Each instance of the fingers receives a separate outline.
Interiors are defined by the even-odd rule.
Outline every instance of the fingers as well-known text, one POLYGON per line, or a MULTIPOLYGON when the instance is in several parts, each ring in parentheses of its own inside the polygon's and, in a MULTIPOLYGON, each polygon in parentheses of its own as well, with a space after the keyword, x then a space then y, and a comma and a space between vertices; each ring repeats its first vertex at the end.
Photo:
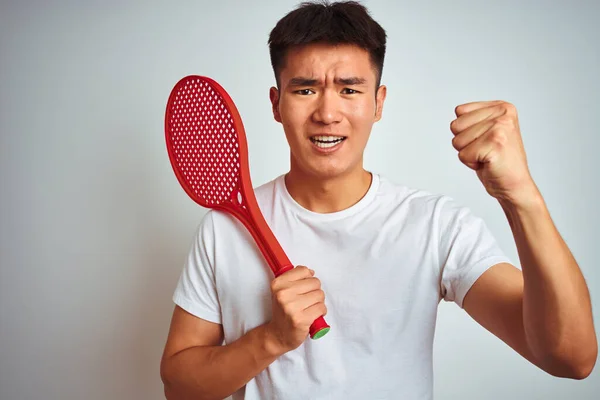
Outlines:
POLYGON ((486 120, 481 121, 470 127, 454 137, 452 140, 452 144, 454 148, 458 151, 462 150, 477 139, 486 133, 490 129, 495 125, 495 120, 484 119, 486 120))
POLYGON ((299 281, 295 281, 296 283, 293 288, 294 293, 299 295, 309 293, 321 289, 321 283, 319 279, 314 277, 310 277, 312 278, 307 278, 299 281))
POLYGON ((494 119, 505 114, 507 109, 498 104, 492 104, 481 108, 474 109, 470 112, 460 114, 457 119, 453 120, 450 125, 450 129, 455 136, 460 134, 469 128, 483 121, 494 119))
POLYGON ((489 140, 489 129, 488 131, 460 150, 458 156, 461 162, 473 170, 478 170, 482 162, 483 163, 489 161, 490 156, 494 150, 494 145, 493 141, 489 140))
POLYGON ((299 266, 281 274, 271 282, 273 315, 272 319, 268 324, 268 329, 274 333, 274 337, 279 338, 279 345, 284 352, 298 347, 308 336, 311 324, 319 317, 328 312, 325 303, 325 294, 321 287, 321 281, 314 276, 314 271, 304 266, 299 266))
POLYGON ((310 324, 311 324, 318 318, 327 314, 327 309, 324 303, 317 303, 305 309, 305 313, 308 319, 310 324))
POLYGON ((314 276, 314 271, 310 269, 305 266, 298 266, 290 270, 277 277, 272 281, 271 286, 273 291, 289 286, 293 282, 309 278, 314 276))
POLYGON ((283 280, 289 281, 293 281, 303 279, 310 276, 314 275, 314 271, 305 266, 298 266, 279 276, 281 277, 285 277, 285 279, 283 280))
POLYGON ((318 303, 324 303, 325 297, 324 291, 321 288, 321 283, 319 279, 314 277, 314 271, 302 266, 300 266, 283 274, 279 277, 273 280, 271 289, 276 300, 284 309, 287 314, 293 314, 307 309, 318 303))
POLYGON ((282 307, 284 312, 292 322, 295 328, 308 329, 315 319, 326 314, 328 312, 324 302, 324 295, 321 290, 296 297, 294 302, 292 303, 283 304, 282 307))
POLYGON ((322 315, 326 312, 326 308, 324 303, 325 299, 325 293, 321 290, 317 290, 300 296, 301 300, 299 303, 300 307, 306 312, 312 308, 316 306, 324 310, 322 314, 317 315, 317 317, 322 315))
POLYGON ((501 100, 495 100, 493 101, 484 101, 472 102, 459 105, 455 109, 455 113, 458 118, 462 115, 467 114, 480 109, 500 104, 505 102, 501 100))
POLYGON ((325 297, 324 293, 321 289, 301 295, 296 295, 288 293, 284 291, 278 292, 275 295, 276 300, 282 307, 286 314, 291 315, 301 312, 318 303, 324 303, 325 297))
POLYGON ((304 311, 311 307, 320 303, 324 304, 325 296, 323 291, 319 289, 299 296, 297 298, 297 302, 295 305, 298 309, 304 311))
POLYGON ((497 124, 498 118, 506 113, 506 108, 502 106, 502 102, 476 102, 457 107, 457 114, 462 115, 457 119, 451 122, 451 129, 455 136, 452 140, 452 144, 455 149, 459 151, 458 156, 461 162, 473 170, 478 170, 483 162, 487 159, 492 150, 486 138, 488 133, 497 124), (471 111, 465 113, 465 110, 471 111))
POLYGON ((291 282, 289 286, 276 288, 272 291, 276 296, 280 303, 286 303, 292 300, 297 297, 312 293, 318 291, 322 292, 321 287, 320 281, 316 278, 311 278, 304 280, 291 282))

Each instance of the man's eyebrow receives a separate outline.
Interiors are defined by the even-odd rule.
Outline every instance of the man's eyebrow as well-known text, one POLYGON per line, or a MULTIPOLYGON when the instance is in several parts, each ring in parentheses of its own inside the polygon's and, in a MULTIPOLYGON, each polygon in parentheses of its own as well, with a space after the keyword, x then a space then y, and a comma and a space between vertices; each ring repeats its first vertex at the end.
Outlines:
POLYGON ((289 86, 313 86, 317 84, 319 82, 318 79, 311 78, 305 77, 295 77, 289 80, 289 86))
MULTIPOLYGON (((295 77, 289 80, 289 86, 314 86, 320 83, 318 79, 306 77, 295 77)), ((337 78, 334 80, 336 84, 341 85, 362 85, 366 84, 366 79, 358 77, 349 77, 347 78, 337 78)))
POLYGON ((343 85, 362 85, 366 84, 366 79, 358 77, 350 77, 348 78, 337 78, 335 79, 335 83, 343 85))

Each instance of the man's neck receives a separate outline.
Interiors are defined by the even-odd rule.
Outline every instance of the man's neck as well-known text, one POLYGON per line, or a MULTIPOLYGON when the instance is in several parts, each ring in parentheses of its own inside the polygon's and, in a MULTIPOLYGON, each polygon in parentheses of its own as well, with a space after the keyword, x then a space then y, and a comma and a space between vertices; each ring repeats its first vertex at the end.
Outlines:
POLYGON ((329 179, 319 179, 303 174, 292 169, 285 176, 285 180, 286 187, 293 199, 303 207, 311 211, 319 213, 331 213, 341 211, 350 207, 362 199, 366 194, 371 185, 372 177, 371 173, 361 168, 350 174, 329 179))

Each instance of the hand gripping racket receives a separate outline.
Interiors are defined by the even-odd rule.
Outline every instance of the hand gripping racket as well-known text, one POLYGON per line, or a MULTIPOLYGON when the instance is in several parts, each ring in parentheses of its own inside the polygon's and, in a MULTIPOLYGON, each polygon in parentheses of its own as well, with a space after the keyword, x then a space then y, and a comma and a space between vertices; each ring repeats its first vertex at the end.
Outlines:
MULTIPOLYGON (((247 145, 245 133, 241 118, 233 101, 225 90, 215 81, 207 77, 191 75, 180 80, 172 90, 168 101, 165 118, 165 132, 167 148, 171 164, 179 182, 187 194, 197 203, 203 207, 225 211, 233 215, 242 222, 251 234, 268 264, 276 277, 293 268, 293 266, 265 221, 255 198, 249 170, 247 145)), ((312 323, 309 332, 311 338, 317 339, 323 336, 329 331, 330 327, 321 316, 312 323)))

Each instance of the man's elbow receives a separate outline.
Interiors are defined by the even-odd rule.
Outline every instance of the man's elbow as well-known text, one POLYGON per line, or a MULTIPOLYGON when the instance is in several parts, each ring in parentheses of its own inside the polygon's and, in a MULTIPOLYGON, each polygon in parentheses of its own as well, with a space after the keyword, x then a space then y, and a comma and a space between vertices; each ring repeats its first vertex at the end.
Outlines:
POLYGON ((592 372, 595 366, 597 360, 598 350, 596 345, 593 350, 594 351, 590 351, 587 357, 576 365, 574 369, 572 379, 582 380, 588 377, 592 372))
POLYGON ((175 400, 176 398, 172 388, 170 378, 168 364, 168 360, 163 357, 160 364, 160 377, 163 384, 165 398, 168 400, 175 400))
POLYGON ((578 380, 582 380, 586 378, 590 375, 594 368, 597 360, 598 352, 597 342, 594 341, 593 345, 587 346, 580 346, 573 350, 569 351, 563 351, 555 353, 547 357, 545 364, 549 367, 544 369, 552 375, 560 377, 578 380))
POLYGON ((163 390, 166 400, 210 400, 221 399, 224 397, 216 397, 212 394, 206 393, 200 387, 190 388, 188 387, 178 379, 178 368, 175 364, 172 359, 165 358, 161 361, 160 368, 160 375, 163 385, 163 390))
POLYGON ((582 380, 586 378, 590 375, 594 368, 595 364, 595 359, 591 362, 584 362, 573 365, 567 367, 567 373, 561 377, 577 380, 582 380))
POLYGON ((161 370, 161 377, 163 384, 163 389, 164 395, 166 400, 181 400, 184 398, 181 394, 176 392, 171 383, 169 379, 167 379, 166 375, 163 374, 162 369, 161 370))

